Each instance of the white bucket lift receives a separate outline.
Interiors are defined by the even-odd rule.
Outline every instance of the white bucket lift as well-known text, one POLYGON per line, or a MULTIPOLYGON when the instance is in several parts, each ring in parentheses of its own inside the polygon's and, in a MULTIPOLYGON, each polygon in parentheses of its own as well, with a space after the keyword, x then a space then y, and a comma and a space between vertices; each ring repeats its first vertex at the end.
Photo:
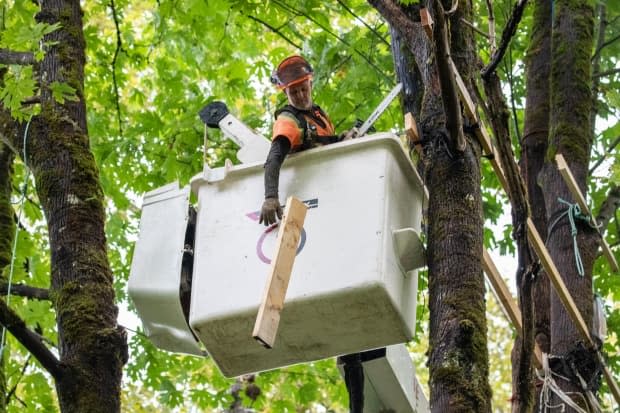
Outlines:
POLYGON ((414 334, 417 285, 416 268, 424 265, 419 235, 423 194, 421 181, 395 135, 384 133, 313 149, 289 156, 282 167, 280 175, 280 199, 293 195, 309 205, 274 348, 267 349, 257 344, 251 334, 269 270, 269 263, 277 231, 258 225, 257 218, 264 195, 263 163, 232 166, 221 173, 197 176, 192 181, 192 190, 198 197, 194 276, 189 323, 225 376, 234 376, 408 341, 414 334))
MULTIPOLYGON (((280 201, 292 195, 306 202, 309 207, 274 347, 265 349, 252 338, 252 330, 263 293, 277 232, 275 227, 266 228, 258 224, 259 209, 264 198, 263 165, 269 145, 265 139, 245 155, 246 164, 211 169, 205 166, 205 171, 192 179, 191 187, 198 199, 189 318, 189 330, 180 304, 179 285, 187 222, 187 189, 160 189, 147 194, 129 282, 129 292, 152 340, 159 347, 173 351, 199 354, 201 350, 193 335, 199 339, 225 376, 235 376, 405 342, 414 336, 418 268, 423 265, 423 251, 419 236, 424 192, 421 180, 396 135, 383 133, 309 150, 288 156, 280 173, 280 201), (156 196, 157 204, 148 203, 156 196)), ((233 125, 238 121, 226 112, 216 112, 220 126, 225 118, 233 125)), ((248 139, 260 139, 251 134, 248 139)))
POLYGON ((144 326, 145 334, 159 348, 171 351, 200 355, 205 355, 190 328, 185 314, 189 308, 184 309, 182 302, 187 301, 184 305, 189 306, 189 300, 182 299, 182 295, 188 296, 191 286, 191 274, 183 270, 183 263, 191 259, 190 251, 193 247, 191 240, 186 240, 186 235, 193 237, 191 230, 189 203, 189 187, 179 189, 177 183, 172 183, 145 194, 142 209, 139 240, 136 244, 128 284, 128 290, 144 326))
MULTIPOLYGON (((361 358, 364 375, 364 413, 388 412, 407 413, 426 413, 430 411, 426 397, 415 373, 415 369, 408 351, 404 343, 362 353, 361 358)), ((344 377, 343 367, 339 365, 340 374, 344 377)))

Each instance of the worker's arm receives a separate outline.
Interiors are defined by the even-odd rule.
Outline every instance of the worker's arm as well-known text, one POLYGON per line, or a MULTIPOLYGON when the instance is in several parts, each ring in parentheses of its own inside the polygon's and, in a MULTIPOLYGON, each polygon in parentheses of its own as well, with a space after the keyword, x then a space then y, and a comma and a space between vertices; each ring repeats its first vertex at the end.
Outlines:
POLYGON ((283 136, 277 136, 273 141, 264 166, 265 170, 264 178, 265 196, 265 200, 261 209, 261 215, 258 223, 263 223, 267 226, 276 222, 276 217, 281 220, 282 214, 282 209, 279 200, 279 177, 281 166, 287 154, 289 153, 291 146, 289 139, 283 136))

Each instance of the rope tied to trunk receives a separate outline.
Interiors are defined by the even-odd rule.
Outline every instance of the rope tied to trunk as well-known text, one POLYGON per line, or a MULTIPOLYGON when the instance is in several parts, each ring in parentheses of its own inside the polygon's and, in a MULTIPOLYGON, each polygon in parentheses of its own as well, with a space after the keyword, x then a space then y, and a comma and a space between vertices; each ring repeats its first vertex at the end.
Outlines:
POLYGON ((578 274, 582 277, 585 275, 585 272, 577 240, 578 229, 577 231, 576 221, 580 220, 586 223, 591 227, 596 229, 597 228, 593 225, 589 216, 582 213, 580 208, 577 203, 572 204, 559 197, 558 202, 567 206, 567 209, 562 212, 553 222, 549 228, 549 234, 551 234, 557 224, 562 218, 567 217, 570 225, 571 233, 573 240, 573 250, 575 258, 575 262, 578 274))
POLYGON ((557 383, 556 378, 569 382, 573 382, 569 378, 553 371, 550 366, 549 359, 560 359, 563 357, 550 355, 544 352, 542 362, 543 366, 542 370, 536 370, 537 377, 542 383, 542 388, 540 394, 538 413, 550 412, 554 410, 565 413, 567 405, 578 413, 602 413, 602 408, 592 393, 587 387, 584 379, 577 373, 579 380, 583 393, 579 392, 564 392, 557 383), (579 396, 584 403, 586 409, 579 406, 571 396, 572 395, 579 396), (551 404, 551 396, 553 392, 561 401, 559 404, 551 404))

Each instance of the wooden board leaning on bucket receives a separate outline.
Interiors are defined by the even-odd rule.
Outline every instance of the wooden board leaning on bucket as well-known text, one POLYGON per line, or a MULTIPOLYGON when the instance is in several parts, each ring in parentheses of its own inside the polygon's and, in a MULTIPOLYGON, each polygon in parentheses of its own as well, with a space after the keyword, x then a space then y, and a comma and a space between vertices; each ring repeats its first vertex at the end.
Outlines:
POLYGON ((280 313, 283 309, 285 297, 292 271, 297 249, 307 210, 307 206, 296 197, 288 197, 277 237, 274 257, 271 263, 270 271, 252 335, 255 339, 268 348, 272 348, 276 338, 280 317, 280 313))

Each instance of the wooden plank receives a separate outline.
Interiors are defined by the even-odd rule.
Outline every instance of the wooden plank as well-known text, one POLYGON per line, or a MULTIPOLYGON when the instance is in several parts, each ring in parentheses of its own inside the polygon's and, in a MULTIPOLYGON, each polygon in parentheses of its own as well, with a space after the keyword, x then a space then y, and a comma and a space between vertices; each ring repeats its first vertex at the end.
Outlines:
POLYGON ((476 136, 482 147, 483 151, 486 155, 491 155, 490 160, 493 169, 506 193, 509 194, 507 181, 499 159, 494 156, 495 150, 490 137, 487 131, 486 126, 478 117, 476 107, 471 98, 465 84, 452 59, 449 57, 449 63, 454 76, 458 91, 465 110, 465 113, 471 123, 478 123, 479 127, 476 130, 476 136))
POLYGON ((281 222, 276 242, 274 258, 271 263, 270 271, 252 335, 255 339, 268 348, 272 348, 274 344, 286 293, 288 286, 307 209, 306 205, 295 197, 288 197, 286 204, 283 218, 281 222))
POLYGON ((584 340, 591 345, 594 346, 589 330, 582 316, 559 273, 540 236, 531 218, 527 218, 527 222, 528 236, 532 246, 541 262, 555 290, 578 330, 584 340))
POLYGON ((423 28, 426 34, 429 39, 432 39, 434 22, 427 8, 422 7, 424 8, 420 8, 419 15, 420 13, 421 23, 423 28))
MULTIPOLYGON (((476 107, 471 98, 464 82, 458 71, 454 62, 450 56, 448 62, 454 75, 460 97, 464 106, 465 112, 470 121, 474 123, 478 121, 477 111, 476 107)), ((484 149, 488 152, 487 148, 484 149)))
POLYGON ((520 311, 508 288, 487 251, 486 248, 483 252, 483 258, 482 263, 484 272, 487 274, 487 278, 493 287, 503 308, 514 327, 520 331, 522 330, 522 323, 520 311))
MULTIPOLYGON (((594 344, 586 324, 564 283, 539 234, 530 218, 527 219, 528 236, 533 247, 553 285, 555 290, 582 337, 593 347, 594 344)), ((476 121, 477 115, 475 106, 451 58, 449 60, 467 115, 476 121)), ((489 154, 494 154, 492 143, 486 132, 485 126, 481 122, 477 135, 484 150, 489 154)), ((620 403, 620 389, 608 369, 603 362, 605 376, 608 384, 617 403, 620 403)), ((509 194, 507 183, 500 163, 493 157, 491 163, 505 191, 509 194)), ((603 250, 610 260, 613 256, 613 263, 614 271, 618 271, 618 267, 612 252, 603 250)), ((587 205, 584 198, 583 202, 585 207, 584 211, 588 211, 587 205)), ((536 356, 541 360, 539 351, 536 356)), ((566 167, 567 172, 571 171, 566 167)))
POLYGON ((407 112, 404 117, 405 131, 410 141, 415 142, 419 140, 419 136, 415 119, 411 112, 407 112))
MULTIPOLYGON (((483 258, 482 263, 484 272, 487 274, 487 278, 491 284, 498 300, 509 320, 518 331, 522 331, 522 320, 520 311, 505 282, 487 251, 486 248, 483 252, 483 258)), ((535 354, 535 362, 536 368, 542 368, 542 354, 540 348, 535 344, 534 352, 535 354)))
POLYGON ((597 354, 599 361, 603 368, 603 375, 604 375, 609 387, 612 394, 617 403, 620 404, 620 388, 615 380, 606 363, 600 351, 597 351, 597 354))
POLYGON ((414 147, 418 153, 418 154, 422 155, 422 149, 421 144, 414 143, 420 141, 419 140, 419 134, 417 129, 417 125, 414 116, 410 111, 405 114, 404 120, 405 132, 407 136, 410 145, 414 144, 414 147))
POLYGON ((476 107, 471 98, 465 84, 452 59, 449 57, 449 64, 454 75, 458 91, 465 110, 465 113, 471 124, 479 123, 479 128, 477 128, 476 135, 486 154, 494 154, 494 148, 485 126, 481 122, 478 117, 476 107))
MULTIPOLYGON (((562 154, 557 154, 555 158, 558 169, 573 196, 580 208, 582 213, 590 216, 593 225, 598 226, 594 216, 590 210, 585 199, 569 167, 562 154)), ((601 247, 604 253, 614 272, 618 272, 619 268, 615 256, 601 233, 601 247)))

